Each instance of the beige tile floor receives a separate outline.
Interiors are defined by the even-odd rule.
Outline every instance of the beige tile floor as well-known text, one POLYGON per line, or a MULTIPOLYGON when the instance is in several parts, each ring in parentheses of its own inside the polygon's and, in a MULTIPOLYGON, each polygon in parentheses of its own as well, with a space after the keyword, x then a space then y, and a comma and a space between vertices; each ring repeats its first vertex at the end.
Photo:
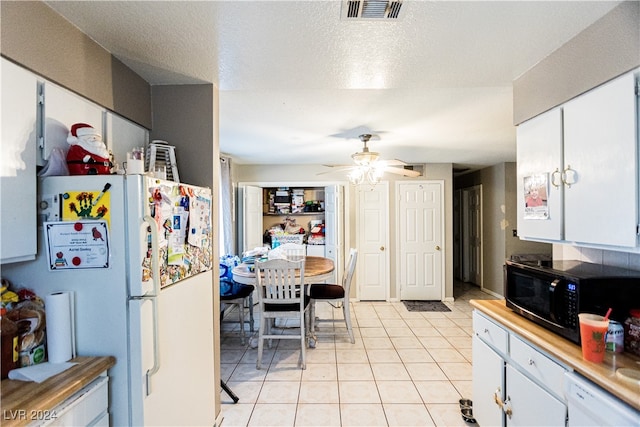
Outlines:
MULTIPOLYGON (((355 302, 351 304, 351 315, 356 341, 353 345, 345 337, 318 337, 316 348, 307 349, 307 366, 305 370, 299 368, 299 342, 295 340, 274 340, 271 350, 265 346, 262 371, 256 369, 257 349, 240 343, 238 322, 223 323, 221 329, 221 377, 240 399, 236 405, 225 392, 221 392, 223 427, 238 426, 467 426, 460 416, 458 400, 462 397, 472 398, 471 369, 472 356, 471 343, 472 325, 470 299, 489 299, 493 298, 472 285, 456 283, 454 290, 455 302, 447 303, 451 312, 409 312, 401 302, 355 302)), ((317 306, 317 316, 321 318, 341 317, 341 310, 324 303, 317 306)), ((284 334, 296 325, 286 324, 282 330, 284 334)), ((226 320, 237 319, 237 313, 228 313, 226 320)), ((336 329, 345 330, 342 322, 335 324, 336 329)), ((330 324, 323 324, 321 331, 331 328, 330 324)))

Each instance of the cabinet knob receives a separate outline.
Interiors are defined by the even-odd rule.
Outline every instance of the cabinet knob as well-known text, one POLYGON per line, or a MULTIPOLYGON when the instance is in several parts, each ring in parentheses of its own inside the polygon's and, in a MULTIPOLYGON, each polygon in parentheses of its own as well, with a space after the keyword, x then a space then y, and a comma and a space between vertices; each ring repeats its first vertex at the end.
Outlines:
POLYGON ((533 359, 529 358, 528 360, 528 364, 531 366, 535 365, 535 361, 533 359))
POLYGON ((441 249, 439 245, 436 245, 435 248, 435 250, 439 251, 441 249))
POLYGON ((380 248, 380 251, 384 251, 385 249, 384 245, 383 247, 382 245, 380 248))

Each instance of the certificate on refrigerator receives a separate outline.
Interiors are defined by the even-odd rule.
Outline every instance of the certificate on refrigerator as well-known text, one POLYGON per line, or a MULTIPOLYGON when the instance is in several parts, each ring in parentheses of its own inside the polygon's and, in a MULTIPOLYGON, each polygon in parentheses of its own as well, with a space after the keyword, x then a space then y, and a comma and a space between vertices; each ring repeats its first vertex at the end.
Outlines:
POLYGON ((108 226, 106 221, 93 221, 76 221, 44 222, 45 236, 45 241, 47 249, 50 270, 62 270, 96 268, 109 268, 109 241, 108 226))

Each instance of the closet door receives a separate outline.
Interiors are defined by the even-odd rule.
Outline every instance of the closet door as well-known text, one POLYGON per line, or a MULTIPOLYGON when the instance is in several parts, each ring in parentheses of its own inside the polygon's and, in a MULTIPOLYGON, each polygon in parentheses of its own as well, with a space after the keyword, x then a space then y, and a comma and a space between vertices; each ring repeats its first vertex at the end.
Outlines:
POLYGON ((239 198, 242 205, 240 208, 243 216, 240 224, 242 224, 242 233, 241 240, 240 255, 244 252, 259 247, 263 246, 263 242, 262 238, 264 233, 263 226, 263 192, 262 188, 254 186, 244 186, 240 188, 239 198))
POLYGON ((325 254, 322 254, 334 262, 335 270, 335 274, 333 283, 341 283, 343 270, 344 270, 343 251, 343 204, 344 190, 342 186, 336 185, 325 187, 324 191, 325 197, 325 254))

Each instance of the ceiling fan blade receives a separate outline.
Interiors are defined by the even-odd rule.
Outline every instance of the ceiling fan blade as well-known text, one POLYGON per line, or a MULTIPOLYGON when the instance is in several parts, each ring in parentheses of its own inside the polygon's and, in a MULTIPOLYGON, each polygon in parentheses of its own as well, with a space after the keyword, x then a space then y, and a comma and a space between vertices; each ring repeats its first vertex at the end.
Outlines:
POLYGON ((385 167, 383 171, 404 176, 411 177, 417 177, 421 175, 419 171, 408 169, 399 168, 393 167, 385 167))
POLYGON ((335 170, 339 170, 352 169, 356 167, 355 165, 322 165, 325 167, 332 168, 335 172, 335 170))
POLYGON ((392 159, 390 160, 383 160, 386 166, 406 166, 409 164, 399 159, 392 159))
POLYGON ((322 165, 331 169, 329 170, 317 173, 316 175, 321 175, 342 171, 348 171, 356 168, 352 165, 322 165))

